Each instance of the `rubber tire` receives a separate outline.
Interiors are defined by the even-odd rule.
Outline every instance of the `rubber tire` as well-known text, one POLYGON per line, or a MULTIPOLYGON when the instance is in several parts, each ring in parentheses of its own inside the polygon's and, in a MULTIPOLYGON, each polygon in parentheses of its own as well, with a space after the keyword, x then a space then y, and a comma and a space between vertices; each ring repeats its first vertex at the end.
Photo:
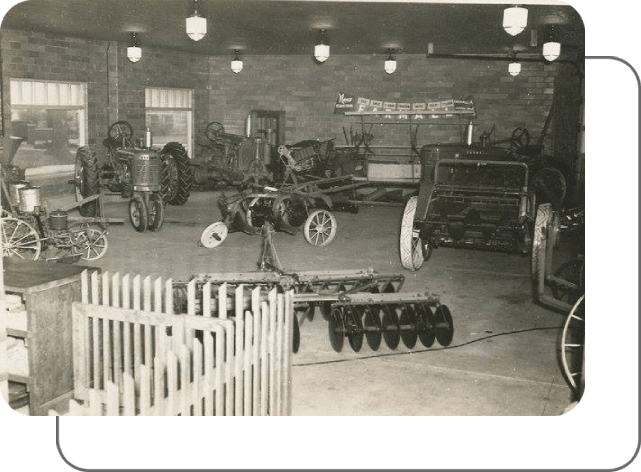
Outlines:
POLYGON ((184 147, 180 143, 174 142, 169 142, 162 150, 160 155, 161 161, 161 173, 160 177, 161 191, 165 203, 176 206, 184 205, 188 201, 193 181, 192 171, 190 165, 190 160, 184 147))
POLYGON ((155 232, 160 230, 164 222, 164 206, 162 198, 160 194, 155 193, 150 196, 149 200, 148 213, 148 230, 155 232))
POLYGON ((408 199, 405 207, 401 224, 399 243, 399 250, 402 266, 407 269, 415 271, 421 268, 425 259, 423 255, 422 241, 419 238, 414 238, 414 219, 416 211, 418 196, 413 196, 408 199), (418 241, 418 244, 414 244, 415 239, 418 241))
POLYGON ((143 198, 139 195, 135 195, 130 199, 129 206, 129 215, 130 221, 133 227, 136 231, 141 233, 146 231, 148 227, 148 212, 147 207, 143 198), (134 210, 137 212, 139 221, 135 221, 133 214, 134 210))
MULTIPOLYGON (((88 147, 84 146, 77 149, 76 160, 76 168, 75 183, 77 191, 76 193, 77 201, 98 194, 100 191, 98 160, 95 151, 88 147)), ((88 217, 93 217, 97 216, 98 200, 94 200, 79 207, 79 212, 81 216, 88 217)))

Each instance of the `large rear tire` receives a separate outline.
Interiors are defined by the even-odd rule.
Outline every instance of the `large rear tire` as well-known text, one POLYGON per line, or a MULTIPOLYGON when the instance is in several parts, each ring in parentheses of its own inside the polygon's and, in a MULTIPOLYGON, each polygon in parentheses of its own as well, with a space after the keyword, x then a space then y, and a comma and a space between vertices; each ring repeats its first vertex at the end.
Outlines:
MULTIPOLYGON (((75 173, 76 201, 80 201, 88 197, 98 194, 100 191, 98 163, 96 152, 90 148, 83 146, 77 150, 75 166, 75 173)), ((94 200, 79 207, 80 216, 91 217, 95 217, 97 212, 97 200, 94 200)))
POLYGON ((192 171, 190 165, 190 160, 184 147, 179 143, 175 142, 171 142, 165 145, 161 153, 161 192, 166 204, 178 206, 183 205, 188 201, 193 180, 192 171))

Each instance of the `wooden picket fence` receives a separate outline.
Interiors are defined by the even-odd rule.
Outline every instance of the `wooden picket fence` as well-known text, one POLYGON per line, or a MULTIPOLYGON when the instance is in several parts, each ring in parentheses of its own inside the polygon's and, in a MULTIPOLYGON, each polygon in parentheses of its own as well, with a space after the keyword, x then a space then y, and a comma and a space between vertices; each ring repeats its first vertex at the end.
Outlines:
POLYGON ((224 283, 217 288, 217 296, 212 297, 211 282, 207 282, 201 291, 196 291, 195 283, 188 283, 187 313, 174 315, 173 282, 168 280, 124 276, 85 271, 82 276, 82 300, 73 304, 74 398, 70 401, 69 415, 181 415, 185 416, 220 415, 291 415, 291 363, 293 324, 293 292, 278 293, 276 289, 240 285, 231 289, 224 283), (197 304, 201 315, 194 315, 197 304))

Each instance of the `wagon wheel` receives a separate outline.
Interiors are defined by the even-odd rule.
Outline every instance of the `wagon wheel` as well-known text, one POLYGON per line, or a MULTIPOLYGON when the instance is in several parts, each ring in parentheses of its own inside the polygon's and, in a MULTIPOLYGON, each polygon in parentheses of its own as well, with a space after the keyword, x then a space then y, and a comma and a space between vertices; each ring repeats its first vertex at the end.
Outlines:
POLYGON ((405 207, 401 224, 399 249, 402 266, 407 269, 415 271, 421 268, 424 261, 423 244, 418 231, 414 226, 414 221, 418 198, 417 196, 413 196, 408 199, 405 207))
POLYGON ((411 305, 408 305, 403 308, 400 318, 401 332, 401 338, 404 344, 408 349, 412 349, 416 344, 418 333, 418 326, 417 315, 414 309, 411 305))
POLYGON ((21 259, 32 260, 38 259, 41 249, 41 243, 37 232, 30 224, 22 220, 12 217, 0 218, 0 225, 2 241, 3 257, 16 257, 21 259))
POLYGON ((304 224, 308 215, 307 207, 303 199, 293 198, 289 195, 284 195, 275 199, 273 206, 272 213, 275 221, 281 220, 284 223, 290 226, 297 228, 304 224))
POLYGON ((336 352, 341 352, 344 343, 345 329, 342 309, 338 308, 333 308, 328 318, 328 333, 331 345, 336 352))
POLYGON ((394 306, 384 305, 383 308, 384 314, 382 319, 383 337, 388 347, 393 350, 397 348, 400 340, 400 329, 399 318, 394 306))
POLYGON ((223 221, 219 221, 212 224, 205 229, 201 235, 199 243, 202 247, 208 248, 212 248, 216 247, 224 242, 228 234, 228 227, 223 221))
POLYGON ((221 134, 224 134, 224 129, 223 125, 219 122, 212 122, 207 125, 206 132, 206 137, 211 141, 217 141, 221 134))
POLYGON ((337 223, 336 219, 332 213, 326 210, 315 210, 307 218, 304 225, 304 237, 309 244, 316 246, 326 246, 332 242, 335 237, 337 229, 337 223))
POLYGON ((568 382, 579 398, 582 396, 584 388, 584 358, 585 336, 585 295, 582 295, 572 308, 566 319, 562 333, 560 354, 561 352, 561 361, 564 373, 568 382))
POLYGON ((148 213, 147 206, 144 200, 141 196, 136 194, 130 199, 129 206, 129 213, 130 221, 134 229, 138 232, 145 232, 148 227, 148 213))
POLYGON ((539 205, 537 210, 533 235, 532 248, 531 265, 532 279, 537 284, 541 278, 545 276, 545 257, 547 246, 547 229, 552 216, 551 204, 547 203, 539 205))
POLYGON ((433 344, 435 340, 435 322, 433 313, 430 306, 426 303, 421 303, 417 305, 417 312, 418 334, 419 339, 425 348, 430 348, 433 344))
POLYGON ((159 231, 163 225, 164 219, 164 206, 162 198, 160 194, 155 193, 150 196, 149 200, 148 213, 148 229, 151 231, 159 231))
POLYGON ((511 147, 516 150, 520 149, 529 145, 530 140, 529 133, 526 128, 522 127, 517 127, 512 133, 510 140, 511 147))
POLYGON ((554 277, 569 282, 575 286, 571 287, 558 283, 550 283, 553 296, 555 299, 568 302, 570 304, 574 304, 585 290, 585 262, 583 258, 578 258, 566 262, 559 267, 554 273, 554 277))
POLYGON ((76 255, 80 255, 80 258, 87 261, 97 260, 104 256, 108 248, 108 241, 106 235, 106 231, 102 231, 92 228, 87 228, 79 232, 78 232, 72 248, 72 254, 76 255))
POLYGON ((381 308, 368 306, 365 309, 364 324, 365 336, 368 344, 373 351, 377 351, 380 347, 382 336, 381 322, 379 313, 381 308))
POLYGON ((434 317, 435 321, 434 325, 435 329, 435 337, 439 344, 444 347, 449 346, 452 340, 454 328, 451 313, 446 305, 440 305, 435 311, 434 317))
POLYGON ((359 307, 353 306, 347 306, 345 310, 346 313, 345 318, 345 327, 349 343, 354 352, 359 352, 362 346, 364 333, 363 331, 362 312, 359 307))
POLYGON ((126 121, 119 121, 114 123, 109 127, 108 134, 109 137, 116 140, 120 142, 124 139, 129 141, 133 135, 133 129, 130 123, 126 121))

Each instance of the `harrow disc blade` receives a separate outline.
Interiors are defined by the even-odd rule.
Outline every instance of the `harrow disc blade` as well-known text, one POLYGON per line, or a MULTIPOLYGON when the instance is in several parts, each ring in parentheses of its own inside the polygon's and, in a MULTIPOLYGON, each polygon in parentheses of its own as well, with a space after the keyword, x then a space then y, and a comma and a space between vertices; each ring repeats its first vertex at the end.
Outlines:
POLYGON ((338 308, 333 308, 328 318, 328 335, 333 349, 337 352, 341 352, 344 342, 345 331, 343 314, 342 310, 338 308))
POLYGON ((440 345, 445 347, 451 343, 453 336, 453 322, 451 314, 446 305, 440 305, 435 312, 435 336, 440 345))
POLYGON ((324 320, 329 320, 330 318, 331 313, 332 309, 331 306, 331 302, 319 302, 318 305, 321 315, 324 320))
POLYGON ((401 332, 399 333, 404 344, 408 349, 412 349, 416 344, 418 333, 417 316, 412 306, 408 305, 403 310, 400 317, 401 332))
POLYGON ((397 348, 400 340, 400 332, 399 319, 394 307, 392 306, 384 306, 385 313, 382 319, 383 335, 385 342, 389 348, 393 350, 397 348))
POLYGON ((357 306, 353 306, 351 307, 347 307, 345 311, 345 327, 349 343, 354 352, 360 351, 363 343, 363 335, 362 312, 357 306))
POLYGON ((299 349, 300 345, 300 327, 299 323, 298 318, 294 312, 293 319, 293 330, 292 349, 293 353, 297 353, 299 349))
POLYGON ((365 336, 368 344, 373 351, 377 351, 379 348, 381 343, 382 335, 381 331, 380 308, 374 307, 367 307, 365 310, 364 322, 365 330, 365 336))
POLYGON ((421 342, 426 348, 430 348, 433 344, 435 339, 435 324, 434 315, 429 305, 425 303, 417 305, 417 310, 418 336, 421 342))

